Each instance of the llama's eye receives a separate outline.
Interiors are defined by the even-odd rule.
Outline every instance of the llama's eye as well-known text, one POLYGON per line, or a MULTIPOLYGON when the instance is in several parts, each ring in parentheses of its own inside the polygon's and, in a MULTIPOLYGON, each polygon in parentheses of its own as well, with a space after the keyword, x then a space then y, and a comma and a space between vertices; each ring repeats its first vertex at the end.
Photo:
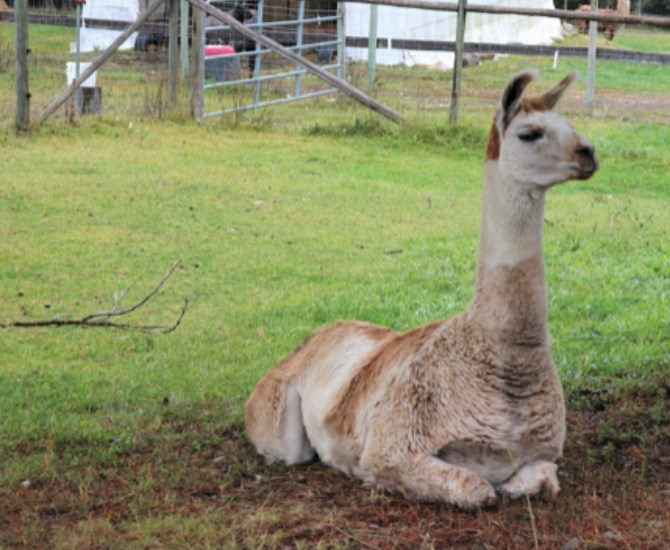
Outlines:
POLYGON ((538 140, 543 137, 543 132, 540 130, 529 130, 531 131, 524 132, 518 135, 520 140, 526 142, 533 142, 538 140))

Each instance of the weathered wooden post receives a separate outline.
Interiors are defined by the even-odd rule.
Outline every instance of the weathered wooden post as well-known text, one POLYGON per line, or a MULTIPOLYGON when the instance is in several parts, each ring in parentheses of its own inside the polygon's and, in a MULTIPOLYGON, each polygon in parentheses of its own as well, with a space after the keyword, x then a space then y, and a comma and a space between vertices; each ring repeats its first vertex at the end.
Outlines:
MULTIPOLYGON (((75 54, 75 80, 78 76, 79 78, 81 62, 81 21, 82 7, 86 0, 75 0, 76 14, 76 32, 75 45, 76 49, 75 54)), ((75 91, 74 110, 73 114, 80 115, 82 110, 82 92, 80 87, 75 91)))
POLYGON ((189 68, 189 14, 190 4, 185 0, 180 0, 179 4, 180 6, 180 46, 181 68, 181 78, 184 79, 188 78, 189 68))
POLYGON ((15 41, 16 63, 16 79, 15 83, 16 95, 16 128, 18 132, 27 132, 30 124, 30 99, 28 71, 28 57, 29 53, 28 44, 28 33, 27 0, 16 0, 15 5, 15 41))
POLYGON ((337 76, 340 80, 344 80, 346 71, 345 62, 345 27, 344 23, 345 11, 345 2, 337 2, 337 12, 338 16, 337 23, 337 57, 338 59, 337 76))
MULTIPOLYGON (((594 110, 595 85, 596 75, 596 50, 597 30, 598 22, 594 20, 589 20, 589 40, 587 58, 587 82, 586 105, 588 115, 592 117, 594 110)), ((591 12, 596 14, 598 10, 598 0, 591 0, 591 12)))
POLYGON ((376 78, 376 63, 377 43, 378 21, 378 5, 372 4, 370 8, 369 35, 368 42, 368 78, 370 86, 373 86, 376 78))
POLYGON ((463 62, 464 39, 466 18, 466 8, 467 0, 459 0, 458 8, 454 68, 450 113, 450 122, 452 125, 456 124, 458 118, 459 102, 463 62))
POLYGON ((191 116, 198 120, 202 120, 204 112, 204 99, 203 95, 204 87, 204 41, 205 13, 199 8, 194 5, 192 8, 193 12, 193 26, 191 48, 191 63, 192 69, 191 80, 192 84, 191 93, 191 116))
POLYGON ((169 25, 168 48, 168 100, 170 107, 176 106, 179 77, 179 0, 169 0, 169 25))

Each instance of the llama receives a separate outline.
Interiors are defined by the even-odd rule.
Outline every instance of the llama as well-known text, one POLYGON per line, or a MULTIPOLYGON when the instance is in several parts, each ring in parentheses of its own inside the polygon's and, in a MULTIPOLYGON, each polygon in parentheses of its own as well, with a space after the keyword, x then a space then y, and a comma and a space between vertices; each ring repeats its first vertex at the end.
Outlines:
POLYGON ((598 168, 594 147, 552 109, 575 76, 573 72, 542 96, 522 96, 535 73, 523 72, 509 81, 489 134, 484 170, 483 215, 474 298, 465 312, 442 322, 433 322, 404 333, 362 322, 342 322, 320 329, 260 380, 246 405, 246 430, 257 451, 269 460, 292 464, 308 462, 318 455, 323 462, 378 487, 399 492, 418 500, 445 502, 467 509, 494 504, 497 492, 514 498, 524 495, 556 495, 559 489, 555 461, 561 456, 565 433, 565 411, 561 384, 550 354, 542 234, 546 190, 569 179, 589 179, 598 168))
MULTIPOLYGON (((599 21, 597 24, 597 30, 605 35, 606 39, 612 41, 621 24, 620 23, 599 21)), ((630 14, 630 0, 617 0, 616 10, 606 8, 598 10, 598 13, 628 15, 630 14)), ((588 34, 589 26, 587 20, 580 19, 575 21, 575 27, 578 32, 584 34, 588 34)), ((589 12, 591 11, 591 5, 580 5, 576 11, 589 12)))

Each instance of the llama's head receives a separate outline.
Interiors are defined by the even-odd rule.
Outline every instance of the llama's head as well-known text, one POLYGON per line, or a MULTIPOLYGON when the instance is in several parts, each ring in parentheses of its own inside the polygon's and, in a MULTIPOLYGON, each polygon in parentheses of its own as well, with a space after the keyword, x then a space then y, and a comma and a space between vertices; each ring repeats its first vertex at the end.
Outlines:
POLYGON ((552 110, 575 77, 574 73, 570 74, 550 90, 539 96, 524 96, 524 90, 535 76, 534 72, 525 72, 517 75, 510 80, 502 96, 500 107, 491 130, 487 152, 487 160, 498 162, 498 168, 505 181, 513 181, 529 190, 541 189, 573 179, 589 179, 598 168, 594 147, 586 138, 574 130, 566 119, 552 110))

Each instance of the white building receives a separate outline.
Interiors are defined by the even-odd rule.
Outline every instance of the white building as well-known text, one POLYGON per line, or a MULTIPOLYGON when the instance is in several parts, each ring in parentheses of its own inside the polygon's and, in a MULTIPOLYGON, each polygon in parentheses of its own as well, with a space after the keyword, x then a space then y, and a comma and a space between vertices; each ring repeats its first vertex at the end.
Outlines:
MULTIPOLYGON (((450 52, 390 49, 390 39, 401 39, 439 41, 455 41, 457 16, 455 12, 436 11, 378 6, 378 39, 388 39, 389 48, 377 48, 376 63, 387 65, 399 64, 412 65, 417 64, 449 69, 453 68, 454 54, 450 52)), ((561 36, 561 23, 556 18, 476 13, 467 13, 465 41, 507 44, 512 43, 519 44, 542 45, 550 44, 553 39, 561 36)), ((365 37, 369 36, 370 4, 347 3, 345 19, 346 36, 365 37)), ((525 8, 554 9, 553 0, 469 0, 468 5, 479 4, 525 8)), ((349 59, 365 61, 368 57, 367 48, 355 48, 347 47, 347 55, 349 59)))
MULTIPOLYGON (((88 52, 96 50, 104 50, 115 41, 121 31, 115 30, 90 27, 87 23, 87 19, 95 19, 127 22, 128 26, 137 19, 139 12, 139 5, 138 0, 89 0, 83 5, 82 14, 82 27, 80 31, 80 47, 82 52, 88 52)), ((138 33, 133 33, 124 43, 120 49, 132 49, 138 33)), ((76 45, 71 43, 71 52, 75 51, 76 45)))

